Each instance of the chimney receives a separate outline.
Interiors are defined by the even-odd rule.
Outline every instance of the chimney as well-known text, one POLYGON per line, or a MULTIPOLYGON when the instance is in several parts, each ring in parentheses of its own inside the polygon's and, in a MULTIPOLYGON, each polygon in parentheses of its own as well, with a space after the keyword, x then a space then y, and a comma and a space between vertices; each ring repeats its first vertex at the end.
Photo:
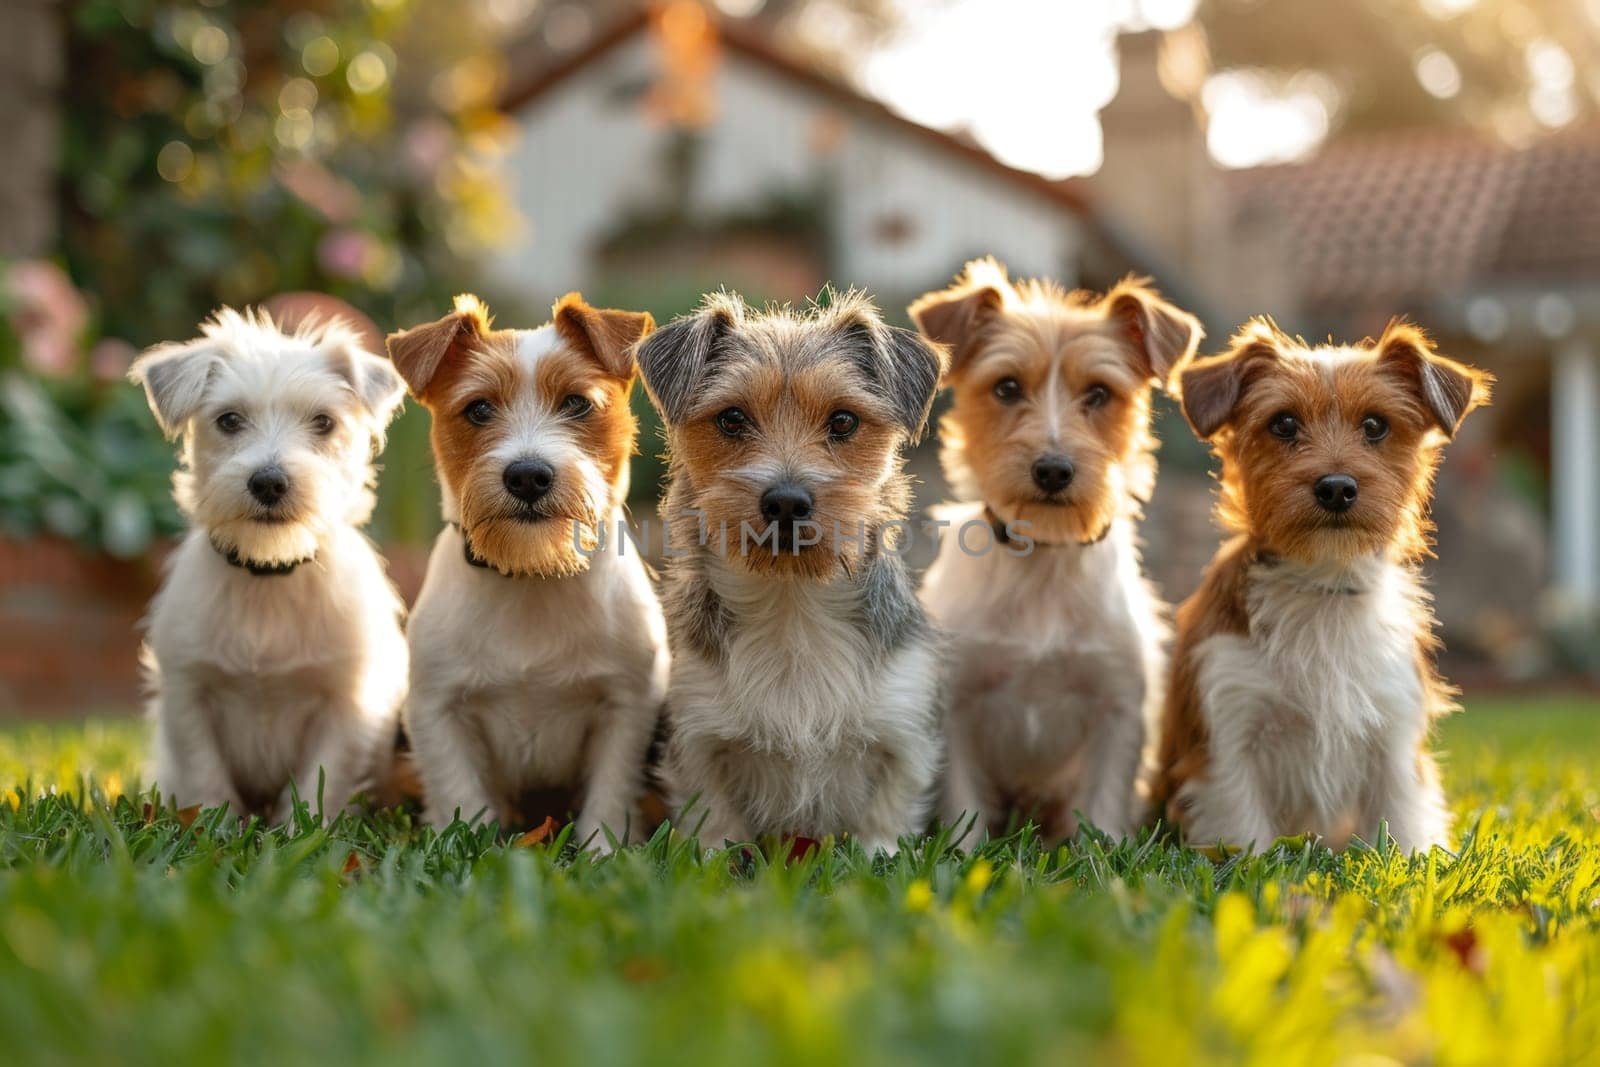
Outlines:
POLYGON ((1207 153, 1203 120, 1195 103, 1210 66, 1202 32, 1193 26, 1178 31, 1125 33, 1119 40, 1120 83, 1117 95, 1100 113, 1105 157, 1101 169, 1090 179, 1096 200, 1117 221, 1161 253, 1167 261, 1198 277, 1203 269, 1202 256, 1214 250, 1225 229, 1223 192, 1218 174, 1207 153))

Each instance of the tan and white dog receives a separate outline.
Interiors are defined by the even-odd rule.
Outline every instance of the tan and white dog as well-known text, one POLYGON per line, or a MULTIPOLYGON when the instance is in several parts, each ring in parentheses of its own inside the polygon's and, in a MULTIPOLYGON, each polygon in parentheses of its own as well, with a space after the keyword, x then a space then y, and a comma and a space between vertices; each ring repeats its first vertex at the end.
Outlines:
POLYGON ((909 331, 891 328, 860 293, 838 295, 824 308, 752 311, 735 294, 708 295, 699 311, 667 325, 638 349, 644 382, 667 427, 672 477, 662 508, 670 546, 664 595, 674 654, 666 721, 665 774, 674 803, 704 817, 699 840, 710 847, 771 834, 819 838, 848 832, 871 851, 896 849, 898 837, 923 830, 939 769, 943 688, 937 643, 899 558, 885 540, 888 525, 903 520, 909 497, 901 446, 922 434, 944 355, 909 331))
POLYGON ((386 361, 364 350, 355 332, 340 322, 309 323, 287 334, 265 316, 224 309, 202 325, 200 339, 153 348, 134 362, 129 378, 143 386, 164 433, 183 442, 174 495, 192 527, 173 555, 150 612, 145 653, 154 725, 153 783, 179 804, 230 805, 235 811, 281 821, 290 811, 291 788, 309 806, 334 814, 359 791, 385 784, 405 688, 406 650, 400 627, 402 606, 373 547, 359 530, 372 510, 373 457, 404 393, 401 381, 386 361))
POLYGON ((1224 354, 1196 362, 1180 375, 1184 411, 1198 436, 1212 443, 1223 464, 1218 518, 1233 537, 1220 548, 1196 593, 1181 607, 1155 794, 1191 843, 1266 848, 1279 836, 1311 832, 1337 847, 1356 835, 1375 842, 1381 822, 1406 851, 1449 845, 1450 821, 1428 742, 1433 719, 1452 707, 1451 694, 1433 669, 1433 618, 1418 566, 1428 550, 1428 504, 1441 449, 1470 411, 1489 400, 1490 376, 1439 355, 1415 327, 1393 323, 1377 342, 1314 348, 1284 335, 1267 319, 1247 323, 1224 354))
POLYGON ((970 262, 951 287, 923 295, 909 310, 924 335, 950 348, 953 405, 940 424, 945 475, 963 503, 939 512, 955 525, 923 580, 922 601, 952 639, 952 697, 947 729, 949 763, 942 815, 949 822, 973 820, 979 830, 1001 831, 1013 818, 1031 817, 1051 839, 1075 833, 1078 815, 1114 836, 1134 829, 1143 756, 1162 697, 1164 613, 1142 572, 1135 524, 1155 482, 1154 440, 1149 429, 1151 392, 1178 363, 1192 356, 1201 337, 1200 323, 1139 282, 1124 281, 1105 294, 1066 291, 1045 280, 1011 281, 996 260, 970 262), (968 536, 965 525, 982 523, 982 536, 968 536))
POLYGON ((645 761, 664 695, 669 661, 662 615, 642 559, 623 544, 624 503, 638 428, 628 402, 636 371, 630 348, 654 327, 649 314, 592 308, 574 293, 555 304, 552 322, 536 329, 493 330, 486 309, 474 296, 459 297, 452 315, 389 337, 390 357, 413 393, 432 413, 432 442, 448 526, 439 534, 408 629, 413 682, 405 716, 431 822, 439 827, 480 816, 510 824, 576 812, 576 837, 604 850, 636 828, 645 761), (533 793, 544 810, 526 810, 533 793))

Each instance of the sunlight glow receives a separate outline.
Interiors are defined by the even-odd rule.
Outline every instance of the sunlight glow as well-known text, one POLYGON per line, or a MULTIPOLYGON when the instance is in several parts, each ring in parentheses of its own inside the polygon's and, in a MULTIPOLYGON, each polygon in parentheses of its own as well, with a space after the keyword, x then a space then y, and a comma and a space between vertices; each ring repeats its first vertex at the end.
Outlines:
POLYGON ((1540 84, 1558 88, 1568 88, 1573 82, 1575 68, 1570 55, 1562 46, 1549 39, 1540 39, 1530 43, 1525 50, 1525 61, 1529 74, 1540 84))
MULTIPOLYGON (((898 36, 868 55, 857 74, 865 89, 911 120, 934 128, 966 132, 1003 163, 1055 179, 1094 173, 1104 159, 1099 111, 1115 97, 1119 86, 1116 40, 1119 31, 1144 28, 1173 29, 1193 19, 1197 0, 1125 0, 1103 4, 1067 3, 1056 0, 954 0, 932 9, 908 0, 898 0, 905 27, 898 36)), ((1301 159, 1316 149, 1326 137, 1341 99, 1335 85, 1324 75, 1306 71, 1280 86, 1250 71, 1228 71, 1207 78, 1201 95, 1208 116, 1207 141, 1212 158, 1225 167, 1246 167, 1301 159)), ((1432 48, 1417 59, 1417 78, 1429 92, 1445 98, 1461 91, 1461 74, 1452 58, 1432 48)), ((1456 12, 1470 5, 1462 0, 1436 0, 1456 12)))
POLYGON ((1532 42, 1526 47, 1524 59, 1528 74, 1533 83, 1529 91, 1529 107, 1536 118, 1546 126, 1557 127, 1569 123, 1576 117, 1578 108, 1574 92, 1575 66, 1569 53, 1560 45, 1550 39, 1540 39, 1532 42))
POLYGON ((1325 76, 1308 72, 1295 76, 1281 90, 1256 73, 1241 70, 1220 72, 1208 78, 1201 96, 1208 117, 1207 142, 1211 157, 1223 167, 1240 168, 1295 161, 1312 153, 1327 136, 1338 91, 1325 76))
POLYGON ((1577 117, 1578 109, 1577 101, 1569 88, 1555 88, 1538 84, 1529 91, 1529 108, 1540 123, 1548 127, 1561 127, 1571 122, 1577 117))
POLYGON ((1460 14, 1476 6, 1477 0, 1422 0, 1422 6, 1433 17, 1439 19, 1448 19, 1460 14))
POLYGON ((1426 48, 1419 53, 1414 64, 1414 71, 1420 85, 1431 95, 1440 99, 1449 99, 1458 95, 1462 87, 1461 70, 1450 56, 1437 48, 1426 48))
POLYGON ((1173 30, 1185 25, 1191 21, 1198 6, 1198 0, 1135 0, 1133 17, 1127 23, 1130 27, 1147 28, 1159 30, 1173 30))
MULTIPOLYGON (((1114 35, 1129 11, 1126 5, 1061 3, 1057 0, 958 0, 932 11, 902 0, 907 30, 868 57, 858 73, 866 90, 915 122, 941 129, 967 129, 989 152, 1010 165, 1058 179, 1092 172, 1100 166, 1102 149, 1097 112, 1114 97, 1118 84, 1114 35)), ((1144 21, 1169 20, 1193 9, 1192 0, 1161 0, 1145 4, 1144 21)))

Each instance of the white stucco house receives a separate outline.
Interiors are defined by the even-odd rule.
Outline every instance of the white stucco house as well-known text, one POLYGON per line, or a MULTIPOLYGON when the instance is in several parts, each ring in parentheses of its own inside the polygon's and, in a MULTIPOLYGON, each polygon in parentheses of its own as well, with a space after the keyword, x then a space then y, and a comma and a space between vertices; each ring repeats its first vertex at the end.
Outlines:
MULTIPOLYGON (((647 13, 624 18, 575 53, 507 88, 501 107, 517 123, 517 143, 505 159, 505 180, 529 230, 494 265, 498 281, 542 296, 593 284, 600 267, 597 250, 625 215, 647 213, 675 195, 691 225, 757 211, 783 191, 814 195, 826 246, 826 274, 834 283, 863 286, 893 302, 947 278, 970 256, 996 253, 1018 273, 1051 275, 1071 285, 1080 277, 1086 255, 1103 254, 1114 246, 1095 224, 1079 183, 1056 182, 1005 165, 966 140, 913 123, 808 64, 794 60, 749 25, 707 23, 703 69, 698 74, 699 113, 687 122, 666 121, 654 96, 675 77, 674 39, 647 13), (674 190, 663 165, 686 135, 695 143, 692 176, 674 190)), ((766 294, 800 300, 806 292, 766 294)))

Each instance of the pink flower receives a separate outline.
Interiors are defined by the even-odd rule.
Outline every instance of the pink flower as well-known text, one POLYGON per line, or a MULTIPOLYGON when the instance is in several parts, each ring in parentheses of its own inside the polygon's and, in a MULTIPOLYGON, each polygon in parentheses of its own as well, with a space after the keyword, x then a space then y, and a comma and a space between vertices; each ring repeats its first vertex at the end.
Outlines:
POLYGON ((322 237, 317 248, 318 263, 332 276, 344 278, 359 278, 363 272, 371 246, 371 239, 361 231, 349 229, 337 229, 329 232, 322 237))
POLYGON ((403 155, 413 176, 422 181, 430 181, 449 155, 454 138, 451 128, 444 120, 433 118, 417 121, 407 128, 403 141, 403 155))
POLYGON ((18 262, 5 273, 4 286, 11 324, 21 343, 23 360, 39 374, 56 377, 68 375, 75 369, 79 355, 78 339, 87 322, 88 308, 83 298, 60 268, 47 260, 18 262))
POLYGON ((22 334, 22 356, 25 364, 38 375, 50 378, 69 378, 76 369, 80 353, 75 343, 56 334, 40 331, 31 331, 22 334))
POLYGON ((123 378, 137 351, 131 344, 119 338, 107 337, 96 343, 89 353, 88 362, 91 373, 96 380, 109 383, 119 381, 123 378))
POLYGON ((349 223, 360 210, 360 195, 355 185, 309 159, 279 164, 276 174, 281 184, 305 203, 334 223, 349 223))

